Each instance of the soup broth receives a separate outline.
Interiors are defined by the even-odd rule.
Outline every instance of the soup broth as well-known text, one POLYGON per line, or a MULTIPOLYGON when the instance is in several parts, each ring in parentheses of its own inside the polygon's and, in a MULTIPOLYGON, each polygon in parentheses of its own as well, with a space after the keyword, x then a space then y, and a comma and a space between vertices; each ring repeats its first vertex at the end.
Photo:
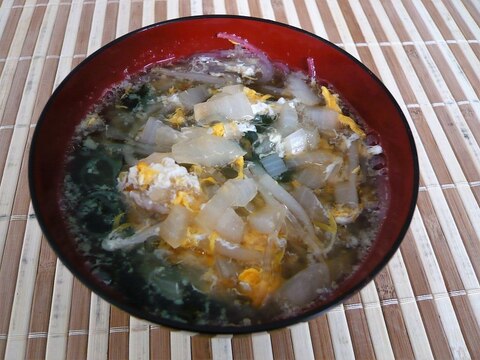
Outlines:
POLYGON ((313 60, 308 59, 310 75, 275 63, 246 41, 233 35, 218 34, 234 43, 233 49, 201 54, 152 66, 111 89, 78 126, 67 161, 62 204, 65 216, 81 251, 95 276, 124 295, 134 305, 169 320, 197 325, 239 326, 263 323, 286 317, 319 301, 353 273, 368 251, 383 219, 387 198, 383 185, 388 174, 381 146, 363 121, 328 82, 315 80, 313 60))

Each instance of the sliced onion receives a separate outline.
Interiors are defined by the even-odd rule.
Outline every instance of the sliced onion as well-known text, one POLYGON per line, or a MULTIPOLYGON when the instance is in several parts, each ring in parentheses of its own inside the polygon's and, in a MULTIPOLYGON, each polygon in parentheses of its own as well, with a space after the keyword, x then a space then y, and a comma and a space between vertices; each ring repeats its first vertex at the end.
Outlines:
POLYGON ((227 209, 231 206, 229 200, 221 196, 214 195, 203 207, 195 219, 195 222, 202 227, 207 229, 214 230, 217 224, 219 218, 224 214, 227 209))
POLYGON ((295 175, 295 179, 304 185, 311 189, 317 189, 321 187, 325 184, 326 178, 325 166, 318 164, 310 164, 312 165, 307 165, 296 171, 295 175))
POLYGON ((259 251, 245 248, 237 244, 232 243, 220 238, 215 241, 215 253, 238 261, 250 263, 260 263, 263 258, 263 253, 259 251))
POLYGON ((231 179, 226 181, 218 191, 218 196, 221 196, 227 200, 230 206, 237 207, 244 207, 254 198, 257 193, 257 185, 253 179, 248 178, 246 179, 231 179))
POLYGON ((307 141, 307 146, 309 150, 313 150, 318 148, 320 141, 320 136, 317 130, 316 129, 312 130, 306 130, 305 129, 307 141))
POLYGON ((244 86, 241 84, 238 84, 234 85, 229 85, 224 87, 220 89, 222 94, 233 95, 240 93, 243 93, 244 86))
POLYGON ((294 155, 299 154, 307 150, 312 150, 318 147, 320 140, 320 136, 316 130, 306 130, 302 128, 292 133, 285 138, 282 143, 285 151, 285 155, 294 155))
POLYGON ((180 129, 180 130, 185 140, 188 140, 200 137, 204 135, 207 135, 208 133, 209 128, 199 127, 184 127, 180 129))
POLYGON ((358 194, 356 184, 356 178, 355 173, 351 175, 348 181, 339 182, 335 184, 335 192, 334 190, 335 198, 335 203, 340 204, 350 205, 356 207, 358 206, 358 194))
POLYGON ((338 159, 327 165, 325 169, 326 177, 326 181, 329 183, 335 183, 340 180, 339 179, 339 175, 342 167, 342 159, 338 159))
POLYGON ((302 74, 296 73, 292 73, 287 77, 286 82, 287 87, 295 98, 299 99, 301 103, 311 106, 316 105, 320 103, 321 99, 305 81, 302 74))
POLYGON ((257 166, 251 168, 260 190, 268 192, 278 201, 286 206, 291 213, 295 216, 306 231, 308 235, 304 240, 311 249, 313 253, 318 254, 321 252, 315 232, 312 223, 311 223, 308 215, 303 208, 291 194, 289 193, 272 178, 268 174, 264 173, 262 175, 262 170, 257 166))
POLYGON ((285 137, 282 143, 285 151, 285 155, 295 155, 304 152, 307 148, 307 137, 306 133, 304 129, 300 129, 285 137))
POLYGON ((257 192, 257 185, 253 179, 230 179, 224 183, 217 192, 203 207, 197 216, 196 221, 198 224, 211 230, 215 230, 220 218, 227 212, 229 208, 239 206, 246 206, 255 196, 257 192))
POLYGON ((178 94, 179 99, 183 106, 188 110, 192 110, 195 104, 203 102, 210 96, 208 89, 205 85, 198 85, 200 86, 193 87, 184 91, 183 91, 178 94))
POLYGON ((315 223, 318 222, 324 223, 328 222, 329 218, 327 212, 322 204, 315 194, 312 190, 304 186, 298 186, 291 192, 294 197, 305 210, 309 217, 311 221, 315 223))
POLYGON ((359 156, 358 145, 358 141, 353 141, 348 149, 348 170, 351 172, 356 168, 359 166, 359 156))
POLYGON ((373 156, 378 155, 382 153, 383 153, 383 148, 380 146, 382 145, 375 145, 371 146, 367 146, 366 148, 366 151, 369 156, 373 156))
POLYGON ((136 232, 131 236, 123 237, 121 233, 121 229, 118 228, 114 230, 103 240, 102 244, 102 248, 108 251, 112 251, 125 248, 134 245, 139 244, 145 242, 149 238, 153 236, 158 236, 160 231, 160 224, 155 224, 155 225, 148 227, 142 229, 136 232))
POLYGON ((171 128, 167 126, 164 128, 158 129, 155 140, 156 144, 155 150, 158 152, 162 152, 171 151, 173 145, 181 141, 185 140, 185 139, 180 132, 171 128))
POLYGON ((194 112, 195 120, 204 123, 208 123, 212 116, 218 116, 224 120, 240 120, 246 117, 253 117, 251 105, 246 95, 242 92, 240 93, 236 93, 232 95, 227 95, 215 98, 211 100, 194 105, 194 112))
POLYGON ((202 73, 190 72, 178 71, 160 67, 155 69, 160 73, 175 78, 196 81, 203 83, 216 84, 224 84, 226 81, 226 78, 214 76, 202 73))
POLYGON ((122 151, 125 162, 130 166, 132 166, 136 164, 137 162, 137 160, 135 156, 134 155, 134 151, 133 147, 125 145, 122 151))
POLYGON ((227 208, 221 217, 217 219, 217 223, 215 227, 215 231, 223 238, 231 242, 236 243, 240 243, 243 238, 245 224, 242 218, 231 208, 227 208))
POLYGON ((275 121, 275 126, 278 132, 284 137, 289 135, 299 128, 298 118, 298 114, 295 108, 291 107, 288 103, 282 105, 279 116, 276 122, 275 121))
POLYGON ((155 163, 159 163, 166 157, 171 157, 171 153, 164 153, 154 152, 151 154, 143 159, 140 160, 148 164, 155 163))
POLYGON ((230 259, 227 259, 221 256, 216 256, 215 259, 215 266, 218 271, 219 274, 224 278, 228 279, 232 279, 241 271, 241 267, 235 262, 230 259))
POLYGON ((171 247, 175 248, 179 247, 185 238, 187 234, 187 229, 192 220, 192 214, 189 210, 184 207, 180 205, 173 205, 167 218, 162 222, 160 230, 160 235, 163 240, 168 243, 171 247))
POLYGON ((289 305, 298 306, 304 306, 317 298, 321 289, 330 286, 330 275, 329 270, 326 264, 322 262, 318 263, 315 263, 302 270, 286 281, 276 293, 275 298, 278 303, 282 305, 286 303, 289 305))
POLYGON ((152 117, 148 119, 140 136, 139 141, 146 144, 155 144, 155 140, 157 128, 162 125, 161 121, 152 117))
POLYGON ((234 34, 224 33, 226 32, 221 32, 216 35, 220 38, 225 39, 238 44, 245 49, 249 51, 257 57, 260 61, 262 76, 262 82, 269 82, 272 78, 274 73, 274 69, 273 65, 263 51, 251 44, 246 40, 234 34))
POLYGON ((268 234, 272 234, 278 232, 285 220, 287 210, 285 206, 277 202, 275 204, 269 203, 267 204, 259 210, 252 213, 248 215, 247 220, 251 227, 257 231, 263 233, 268 234))
POLYGON ((159 122, 155 130, 155 149, 159 152, 164 152, 171 151, 172 146, 180 141, 185 140, 185 136, 179 131, 174 129, 167 125, 159 122))
POLYGON ((320 130, 328 130, 337 129, 340 127, 340 123, 338 120, 338 113, 333 110, 329 109, 325 107, 315 107, 305 107, 303 111, 303 119, 305 123, 313 125, 320 130))
POLYGON ((239 144, 234 141, 208 134, 195 138, 177 143, 172 146, 172 156, 177 163, 195 164, 205 166, 224 166, 232 162, 239 157, 244 155, 246 152, 241 148, 239 144))
POLYGON ((334 162, 343 162, 340 156, 329 151, 325 150, 315 150, 317 151, 305 152, 301 153, 297 155, 290 156, 285 158, 286 163, 287 167, 291 168, 295 168, 311 164, 319 164, 323 165, 330 164, 334 162))

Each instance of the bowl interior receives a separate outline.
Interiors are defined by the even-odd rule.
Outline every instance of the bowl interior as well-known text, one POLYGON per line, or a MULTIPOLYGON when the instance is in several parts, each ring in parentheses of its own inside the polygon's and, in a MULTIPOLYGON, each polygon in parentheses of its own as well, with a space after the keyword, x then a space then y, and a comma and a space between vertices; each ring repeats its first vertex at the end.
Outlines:
POLYGON ((213 16, 181 19, 155 25, 130 34, 111 43, 88 58, 75 69, 56 90, 44 110, 38 123, 32 144, 30 162, 30 185, 34 207, 43 230, 54 249, 69 269, 93 290, 111 302, 137 316, 169 326, 181 327, 185 326, 150 316, 138 309, 96 279, 85 265, 84 260, 75 250, 74 241, 62 219, 59 203, 64 173, 62 165, 76 126, 108 88, 124 79, 127 74, 134 74, 148 65, 170 57, 182 57, 197 52, 231 48, 231 44, 215 36, 219 31, 237 34, 263 50, 273 60, 282 62, 292 67, 306 70, 306 59, 311 56, 315 61, 318 78, 326 79, 346 98, 371 129, 378 133, 386 156, 389 170, 388 183, 390 202, 386 219, 381 228, 372 250, 358 272, 346 281, 323 302, 291 319, 254 328, 213 329, 207 326, 187 329, 195 331, 218 332, 244 332, 264 330, 286 325, 311 316, 335 304, 358 289, 373 277, 394 253, 405 233, 411 218, 418 187, 418 167, 415 149, 411 134, 405 119, 398 106, 386 89, 374 75, 350 56, 328 42, 298 29, 264 20, 226 16, 213 16))

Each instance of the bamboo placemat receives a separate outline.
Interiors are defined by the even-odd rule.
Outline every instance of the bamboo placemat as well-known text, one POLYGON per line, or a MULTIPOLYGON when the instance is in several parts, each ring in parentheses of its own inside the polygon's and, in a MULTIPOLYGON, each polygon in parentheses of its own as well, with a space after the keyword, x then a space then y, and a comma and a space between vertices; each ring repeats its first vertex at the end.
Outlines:
POLYGON ((128 1, 0 0, 0 358, 97 359, 260 359, 385 359, 480 358, 480 353, 480 78, 480 2, 476 0, 270 0, 170 0, 128 1), (419 152, 421 183, 417 208, 410 228, 400 250, 384 270, 365 288, 342 305, 311 321, 273 332, 242 336, 208 337, 169 330, 131 317, 92 294, 71 275, 57 259, 43 237, 30 204, 27 182, 27 157, 30 139, 40 112, 54 88, 81 60, 107 42, 141 26, 182 16, 214 13, 248 15, 272 19, 305 29, 336 43, 358 58, 383 80, 400 104, 412 128, 419 152))

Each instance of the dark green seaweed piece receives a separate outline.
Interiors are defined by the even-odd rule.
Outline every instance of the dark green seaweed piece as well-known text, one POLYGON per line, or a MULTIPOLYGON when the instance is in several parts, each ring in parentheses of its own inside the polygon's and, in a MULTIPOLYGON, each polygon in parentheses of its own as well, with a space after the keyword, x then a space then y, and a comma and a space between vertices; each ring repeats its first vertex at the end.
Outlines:
POLYGON ((276 120, 276 116, 271 116, 267 114, 256 114, 252 122, 255 126, 258 133, 262 133, 266 132, 271 129, 271 124, 276 120))

